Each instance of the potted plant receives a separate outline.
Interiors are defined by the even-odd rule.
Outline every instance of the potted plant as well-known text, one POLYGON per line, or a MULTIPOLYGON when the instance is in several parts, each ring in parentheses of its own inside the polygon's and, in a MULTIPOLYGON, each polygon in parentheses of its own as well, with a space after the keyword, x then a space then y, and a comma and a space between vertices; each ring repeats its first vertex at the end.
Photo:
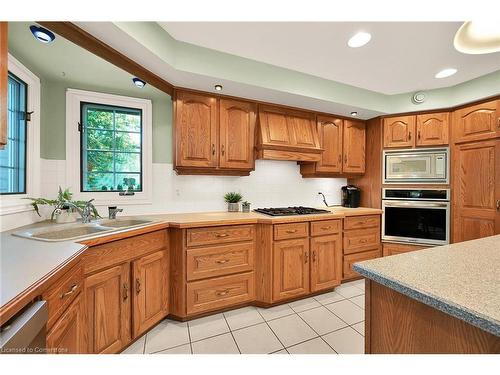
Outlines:
MULTIPOLYGON (((24 198, 32 201, 31 205, 32 205, 36 213, 40 216, 39 207, 41 205, 45 205, 54 206, 54 210, 52 211, 50 219, 53 220, 55 216, 57 223, 75 222, 78 217, 71 206, 66 203, 70 203, 78 207, 83 209, 87 202, 83 201, 71 201, 73 195, 67 188, 63 191, 61 187, 59 187, 58 195, 56 199, 38 198, 24 198)), ((100 218, 97 209, 92 205, 92 216, 95 218, 100 218)))
POLYGON ((242 212, 250 212, 250 205, 251 205, 248 201, 244 201, 242 204, 242 212))
POLYGON ((238 212, 239 210, 239 203, 242 199, 242 195, 239 193, 233 192, 229 192, 224 195, 224 199, 225 201, 228 205, 228 212, 238 212))

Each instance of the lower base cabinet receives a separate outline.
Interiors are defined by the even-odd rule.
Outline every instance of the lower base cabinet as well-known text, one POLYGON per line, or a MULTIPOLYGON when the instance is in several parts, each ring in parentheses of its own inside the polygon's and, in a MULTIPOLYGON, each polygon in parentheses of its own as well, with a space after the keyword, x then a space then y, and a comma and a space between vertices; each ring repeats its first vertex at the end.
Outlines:
POLYGON ((338 234, 311 238, 311 279, 311 285, 310 286, 311 292, 315 292, 336 287, 341 283, 342 275, 342 237, 340 233, 338 234))
POLYGON ((85 353, 87 350, 86 345, 84 323, 85 323, 84 316, 85 312, 84 311, 83 296, 81 292, 73 301, 64 313, 59 318, 47 334, 46 343, 49 354, 76 354, 85 353))
POLYGON ((130 342, 131 338, 130 332, 131 296, 129 278, 130 280, 130 262, 104 270, 86 278, 85 283, 85 288, 87 311, 87 321, 89 341, 89 353, 115 353, 130 342))
POLYGON ((421 246, 405 244, 393 243, 383 243, 383 256, 389 256, 394 255, 420 250, 427 248, 432 247, 431 245, 427 246, 421 246))

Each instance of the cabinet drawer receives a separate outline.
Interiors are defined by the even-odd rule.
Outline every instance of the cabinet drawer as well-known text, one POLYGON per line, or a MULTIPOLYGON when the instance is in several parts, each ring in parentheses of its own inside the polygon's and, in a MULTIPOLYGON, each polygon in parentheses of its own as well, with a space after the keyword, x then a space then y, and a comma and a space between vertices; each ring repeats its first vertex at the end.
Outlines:
POLYGON ((186 258, 187 262, 187 280, 196 280, 211 277, 226 275, 253 270, 254 258, 254 242, 241 243, 230 244, 194 249, 188 249, 186 258))
POLYGON ((420 246, 404 244, 392 243, 384 243, 383 246, 383 256, 387 256, 405 253, 408 252, 415 251, 427 248, 433 246, 420 246))
POLYGON ((346 217, 344 220, 344 230, 358 229, 374 227, 380 226, 380 215, 369 215, 367 216, 346 217))
POLYGON ((360 275, 352 269, 352 265, 357 262, 376 258, 380 257, 380 249, 375 249, 377 250, 373 250, 360 253, 345 255, 343 259, 343 279, 346 279, 355 277, 359 277, 360 275))
POLYGON ((381 241, 379 228, 375 228, 371 229, 367 229, 348 231, 344 233, 344 249, 343 253, 346 254, 355 253, 364 251, 379 247, 381 241))
POLYGON ((254 275, 252 272, 228 276, 226 276, 207 280, 191 282, 187 284, 187 313, 190 314, 200 313, 217 309, 250 301, 255 298, 254 275))
POLYGON ((300 223, 282 224, 274 225, 274 240, 280 240, 298 238, 307 237, 309 233, 308 228, 308 222, 302 222, 300 223))
POLYGON ((42 298, 47 301, 48 307, 48 318, 47 329, 50 329, 61 315, 76 297, 82 289, 83 275, 83 271, 80 263, 79 263, 66 273, 42 295, 42 298))
POLYGON ((124 239, 115 241, 108 243, 91 247, 85 253, 83 257, 83 264, 84 274, 90 273, 120 264, 153 252, 159 250, 164 249, 168 247, 168 235, 166 229, 157 231, 124 239))
POLYGON ((252 225, 238 225, 236 226, 225 226, 205 228, 195 228, 187 230, 187 246, 196 246, 221 243, 232 242, 253 241, 255 236, 255 227, 252 225))
POLYGON ((342 228, 341 224, 341 220, 327 220, 321 221, 311 222, 311 236, 316 236, 334 234, 340 232, 342 228))

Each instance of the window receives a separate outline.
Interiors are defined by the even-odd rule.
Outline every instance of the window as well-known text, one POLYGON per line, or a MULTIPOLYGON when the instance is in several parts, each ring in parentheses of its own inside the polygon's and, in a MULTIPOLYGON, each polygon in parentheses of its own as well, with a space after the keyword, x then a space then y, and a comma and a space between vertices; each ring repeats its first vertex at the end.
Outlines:
POLYGON ((27 84, 9 72, 8 77, 7 108, 8 106, 8 141, 3 150, 0 150, 0 194, 22 194, 26 193, 26 157, 27 149, 26 145, 27 141, 27 123, 26 119, 27 105, 27 84))
POLYGON ((81 192, 113 192, 125 190, 142 191, 142 109, 129 108, 81 102, 81 109, 81 192))

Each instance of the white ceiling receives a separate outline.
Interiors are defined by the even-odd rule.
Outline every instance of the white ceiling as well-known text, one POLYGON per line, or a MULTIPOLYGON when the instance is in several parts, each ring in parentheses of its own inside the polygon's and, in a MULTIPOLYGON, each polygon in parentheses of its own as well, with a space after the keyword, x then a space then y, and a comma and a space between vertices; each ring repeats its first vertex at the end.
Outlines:
POLYGON ((390 95, 394 94, 452 86, 500 69, 500 53, 480 55, 466 55, 455 50, 453 46, 453 38, 461 22, 301 22, 160 22, 161 26, 174 38, 181 41, 313 75, 323 78, 390 95), (358 31, 366 31, 372 33, 372 40, 366 46, 354 49, 347 46, 347 40, 358 31), (448 78, 437 79, 433 76, 439 71, 450 66, 458 69, 458 73, 448 78))

